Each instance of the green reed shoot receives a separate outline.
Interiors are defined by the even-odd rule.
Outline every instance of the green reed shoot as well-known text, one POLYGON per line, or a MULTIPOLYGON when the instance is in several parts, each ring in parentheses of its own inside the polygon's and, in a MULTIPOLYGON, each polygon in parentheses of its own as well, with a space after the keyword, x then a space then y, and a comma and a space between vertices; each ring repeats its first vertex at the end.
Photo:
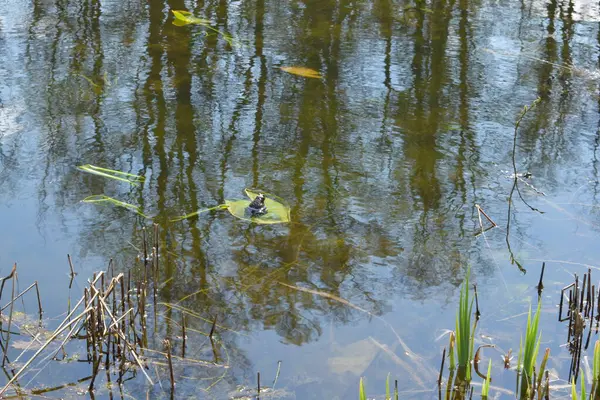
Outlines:
POLYGON ((470 268, 467 272, 460 295, 459 304, 459 309, 456 318, 456 346, 459 368, 465 369, 466 374, 465 378, 470 381, 470 363, 472 359, 474 338, 475 325, 471 326, 471 322, 473 299, 469 300, 469 280, 470 268))
POLYGON ((132 174, 116 170, 109 169, 96 166, 89 164, 76 167, 81 171, 101 176, 107 178, 113 179, 129 183, 133 185, 137 185, 144 182, 145 178, 142 176, 132 174))
POLYGON ((585 386, 585 377, 583 369, 580 369, 580 374, 581 378, 580 382, 581 386, 581 394, 582 395, 578 396, 576 388, 575 379, 574 377, 572 378, 571 383, 571 396, 572 400, 578 400, 580 397, 582 400, 586 400, 587 398, 585 386))
POLYGON ((590 395, 595 399, 600 398, 600 340, 597 340, 594 347, 593 363, 592 374, 592 385, 590 395))
POLYGON ((538 301, 538 304, 536 314, 532 320, 531 309, 531 305, 529 309, 526 330, 525 339, 522 351, 523 351, 522 358, 523 365, 522 366, 523 372, 529 384, 531 384, 531 378, 532 378, 541 340, 541 332, 538 336, 539 319, 541 312, 541 301, 538 301))
POLYGON ((367 398, 363 381, 363 380, 362 376, 360 379, 359 388, 359 399, 362 400, 367 400, 367 398))
POLYGON ((385 400, 391 400, 390 391, 390 373, 388 373, 386 380, 386 395, 385 400))
POLYGON ((543 378, 545 371, 546 365, 549 358, 550 350, 549 348, 546 348, 543 358, 538 371, 537 386, 537 391, 539 392, 541 391, 543 378))
POLYGON ((489 394, 489 390, 491 379, 491 374, 492 360, 490 359, 489 361, 487 373, 486 378, 482 386, 482 398, 487 398, 488 394, 489 394))
POLYGON ((581 398, 585 400, 587 398, 586 394, 585 383, 585 377, 583 369, 580 370, 581 382, 581 398))
POLYGON ((454 332, 450 332, 449 339, 449 356, 448 354, 449 360, 449 369, 454 371, 455 367, 455 357, 454 353, 455 341, 455 336, 454 332))

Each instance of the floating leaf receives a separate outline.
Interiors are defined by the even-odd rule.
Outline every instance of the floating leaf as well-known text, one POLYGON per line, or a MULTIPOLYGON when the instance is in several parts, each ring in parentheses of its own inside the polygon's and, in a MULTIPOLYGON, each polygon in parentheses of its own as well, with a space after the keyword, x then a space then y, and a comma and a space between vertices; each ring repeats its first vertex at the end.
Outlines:
POLYGON ((309 78, 315 78, 319 79, 322 78, 321 74, 317 71, 309 68, 303 67, 289 66, 291 67, 280 67, 280 69, 291 74, 293 74, 309 78))
POLYGON ((252 200, 226 200, 227 209, 235 217, 248 221, 260 224, 269 224, 286 223, 290 221, 290 209, 284 200, 274 195, 253 189, 245 189, 245 193, 252 200), (260 215, 253 215, 248 212, 247 208, 251 202, 261 192, 265 197, 265 205, 267 209, 267 213, 260 215))
POLYGON ((219 205, 214 207, 202 209, 192 213, 171 219, 170 222, 175 222, 190 218, 205 212, 221 209, 227 209, 231 215, 243 220, 259 224, 269 224, 286 223, 290 221, 290 208, 284 200, 277 196, 253 189, 245 189, 245 193, 252 200, 225 200, 225 204, 219 205), (264 214, 258 215, 259 214, 252 215, 247 209, 251 202, 261 192, 265 197, 265 205, 268 211, 264 214))
POLYGON ((144 182, 145 178, 142 176, 127 173, 120 171, 103 168, 88 164, 86 165, 79 166, 76 168, 82 171, 101 176, 108 178, 117 180, 127 182, 134 185, 144 182))
POLYGON ((177 26, 184 26, 189 24, 200 25, 220 35, 232 46, 238 43, 230 34, 221 31, 211 26, 210 25, 210 20, 196 17, 189 11, 177 10, 172 10, 175 18, 172 23, 177 26))
POLYGON ((177 26, 182 26, 190 24, 205 25, 210 23, 210 21, 206 19, 199 18, 194 16, 191 12, 182 10, 176 11, 178 10, 171 10, 175 18, 173 24, 177 26))
POLYGON ((145 218, 150 218, 142 213, 140 207, 124 202, 118 200, 104 195, 92 195, 82 200, 82 202, 91 203, 110 203, 117 206, 121 207, 126 208, 135 212, 145 218))

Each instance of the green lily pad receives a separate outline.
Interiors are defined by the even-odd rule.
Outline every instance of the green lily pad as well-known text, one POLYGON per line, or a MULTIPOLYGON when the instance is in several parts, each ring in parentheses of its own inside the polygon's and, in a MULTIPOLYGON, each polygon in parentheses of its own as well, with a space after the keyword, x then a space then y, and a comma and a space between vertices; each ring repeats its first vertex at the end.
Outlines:
POLYGON ((273 224, 290 222, 290 208, 285 201, 277 196, 253 189, 245 189, 245 193, 251 200, 226 200, 225 203, 229 212, 234 216, 240 219, 259 224, 273 224), (250 215, 246 210, 251 202, 261 192, 265 197, 265 205, 267 209, 267 213, 260 215, 250 215))
MULTIPOLYGON (((227 209, 233 216, 243 220, 259 224, 274 224, 290 222, 290 208, 286 201, 279 197, 265 192, 254 189, 245 189, 246 194, 251 200, 225 200, 225 204, 219 205, 214 207, 202 209, 195 212, 174 218, 169 221, 176 222, 184 220, 212 210, 227 209), (252 215, 247 209, 251 202, 261 192, 265 197, 265 205, 267 212, 261 215, 252 215)), ((123 204, 116 204, 123 206, 123 204)))

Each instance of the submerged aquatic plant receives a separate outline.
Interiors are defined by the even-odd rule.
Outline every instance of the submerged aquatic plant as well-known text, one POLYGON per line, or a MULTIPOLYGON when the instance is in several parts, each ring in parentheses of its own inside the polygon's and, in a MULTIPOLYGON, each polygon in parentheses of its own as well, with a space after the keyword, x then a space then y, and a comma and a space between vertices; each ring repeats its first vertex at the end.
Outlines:
POLYGON ((222 36, 227 43, 232 46, 237 42, 230 34, 223 32, 215 28, 210 25, 210 20, 202 18, 195 17, 191 12, 183 10, 172 10, 174 17, 173 24, 177 26, 196 25, 202 26, 211 31, 222 36))
POLYGON ((92 195, 82 200, 82 202, 89 203, 107 203, 112 204, 116 206, 125 208, 131 210, 135 212, 139 215, 145 218, 150 218, 144 214, 141 210, 141 208, 132 204, 121 201, 108 196, 102 195, 92 195))
POLYGON ((306 67, 288 66, 287 67, 283 66, 285 67, 280 67, 281 70, 288 73, 304 77, 310 78, 314 78, 318 79, 322 78, 321 74, 317 71, 306 67))
POLYGON ((116 170, 109 169, 96 166, 89 164, 77 166, 78 170, 92 174, 98 175, 106 178, 113 179, 129 183, 133 185, 137 185, 144 182, 145 178, 142 176, 128 173, 116 170))

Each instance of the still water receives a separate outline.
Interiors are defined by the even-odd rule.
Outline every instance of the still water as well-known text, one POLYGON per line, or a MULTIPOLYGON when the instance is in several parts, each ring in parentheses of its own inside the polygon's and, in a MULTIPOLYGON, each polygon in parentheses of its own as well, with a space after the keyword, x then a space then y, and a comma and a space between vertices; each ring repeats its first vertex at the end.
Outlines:
MULTIPOLYGON (((271 386, 280 365, 274 398, 319 399, 357 399, 358 378, 365 377, 370 396, 384 396, 386 374, 397 380, 403 398, 437 398, 437 372, 448 329, 453 329, 459 289, 469 265, 478 289, 481 318, 477 333, 478 343, 495 343, 499 350, 485 350, 483 363, 492 358, 501 390, 493 395, 511 398, 515 371, 502 371, 502 354, 512 347, 516 354, 530 302, 535 301, 541 262, 547 261, 541 322, 542 346, 552 349, 548 365, 558 394, 567 382, 570 357, 564 345, 568 327, 557 322, 558 291, 578 274, 600 267, 599 95, 600 15, 598 4, 583 0, 481 1, 325 0, 285 1, 1 0, 0 13, 0 273, 5 276, 17 261, 20 289, 39 281, 46 325, 52 330, 65 315, 69 298, 79 299, 88 279, 114 258, 117 270, 124 271, 136 264, 142 245, 142 229, 159 223, 162 252, 156 346, 167 336, 180 348, 180 312, 163 304, 176 304, 196 314, 188 323, 188 357, 211 359, 203 338, 216 315, 227 351, 226 369, 176 366, 178 397, 227 399, 255 386, 260 371, 263 386, 271 386), (175 223, 169 219, 244 196, 243 188, 260 188, 289 202, 292 222, 279 225, 250 224, 219 210, 175 223), (145 183, 138 186, 83 173, 75 168, 85 163, 145 176, 145 183), (80 202, 98 193, 138 206, 151 220, 121 207, 80 202), (187 10, 210 25, 174 26, 172 10, 187 10), (301 66, 320 72, 321 79, 285 73, 285 66, 301 66), (69 290, 67 253, 71 254, 78 276, 69 290), (540 99, 524 118, 515 136, 515 123, 524 107, 540 99), (489 225, 476 204, 499 226, 481 233, 489 225), (518 192, 512 191, 515 171, 520 174, 518 192)), ((29 389, 75 383, 74 388, 51 391, 45 396, 68 397, 85 393, 88 383, 76 383, 91 373, 88 363, 62 363, 28 373, 20 384, 29 389)), ((156 369, 164 383, 149 386, 141 374, 124 384, 124 393, 135 398, 169 398, 166 372, 156 369)), ((36 312, 32 297, 19 306, 21 311, 36 312)), ((99 384, 95 397, 109 398, 109 389, 99 384)), ((12 360, 21 352, 11 348, 12 360)))

